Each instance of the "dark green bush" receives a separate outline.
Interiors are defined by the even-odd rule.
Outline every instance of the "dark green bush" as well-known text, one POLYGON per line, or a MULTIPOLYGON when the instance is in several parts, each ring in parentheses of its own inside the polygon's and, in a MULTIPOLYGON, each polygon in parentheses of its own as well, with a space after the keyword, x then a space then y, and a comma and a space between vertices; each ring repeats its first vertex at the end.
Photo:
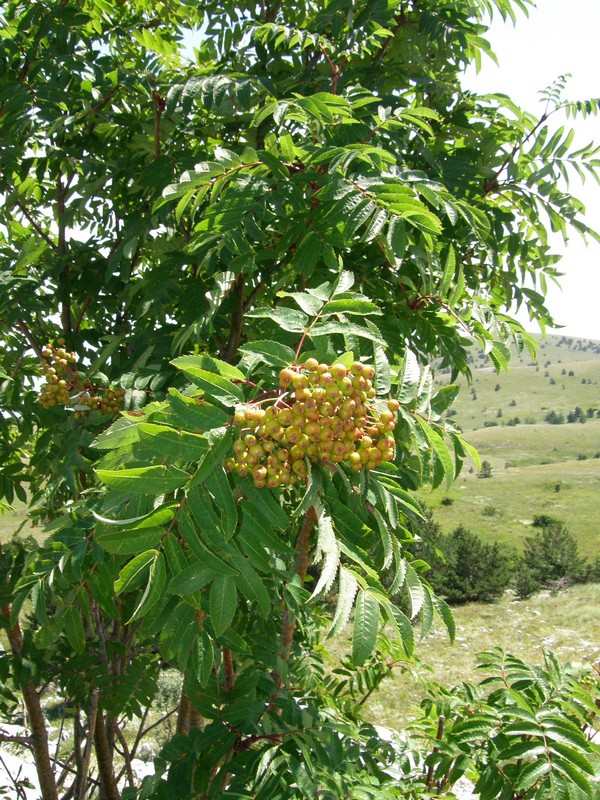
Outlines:
POLYGON ((547 515, 539 515, 534 518, 533 525, 537 529, 534 535, 525 540, 522 559, 526 567, 530 570, 541 587, 548 587, 555 583, 565 579, 570 582, 579 582, 585 571, 585 561, 579 553, 576 540, 561 521, 547 515))
POLYGON ((483 543, 478 536, 463 526, 459 526, 451 534, 439 536, 437 543, 444 556, 443 561, 439 556, 432 559, 432 568, 428 575, 429 580, 435 591, 452 603, 472 601, 489 601, 502 595, 510 583, 516 559, 516 555, 512 548, 496 543, 490 545, 483 543))

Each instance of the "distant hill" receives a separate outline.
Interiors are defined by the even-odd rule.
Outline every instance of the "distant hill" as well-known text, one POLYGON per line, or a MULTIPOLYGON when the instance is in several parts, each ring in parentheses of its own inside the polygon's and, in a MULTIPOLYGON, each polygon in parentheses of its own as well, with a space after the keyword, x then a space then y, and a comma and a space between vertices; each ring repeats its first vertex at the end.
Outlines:
MULTIPOLYGON (((442 489, 422 494, 424 501, 436 509, 435 517, 447 532, 462 523, 485 538, 508 542, 518 547, 529 533, 533 515, 548 514, 562 519, 577 538, 583 553, 591 557, 600 554, 600 341, 553 335, 544 339, 537 337, 540 344, 537 362, 532 361, 529 353, 514 353, 509 374, 496 374, 483 353, 471 355, 472 383, 461 380, 461 391, 449 414, 456 417, 469 441, 475 445, 492 469, 490 478, 479 478, 471 464, 448 492, 442 489)), ((438 374, 437 381, 441 385, 449 383, 449 375, 438 374)))

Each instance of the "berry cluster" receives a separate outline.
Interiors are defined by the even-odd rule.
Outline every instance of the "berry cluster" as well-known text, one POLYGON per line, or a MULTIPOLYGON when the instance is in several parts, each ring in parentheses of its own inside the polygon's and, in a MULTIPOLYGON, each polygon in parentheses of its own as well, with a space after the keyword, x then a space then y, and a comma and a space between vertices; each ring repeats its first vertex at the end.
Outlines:
POLYGON ((103 412, 117 414, 122 407, 125 392, 122 388, 110 389, 101 389, 88 383, 76 369, 77 357, 76 353, 65 351, 63 340, 58 340, 59 348, 47 343, 42 350, 43 361, 42 370, 47 382, 41 388, 39 401, 44 408, 50 408, 60 404, 73 406, 75 418, 87 417, 89 411, 98 409, 103 412))
POLYGON ((233 423, 240 427, 240 438, 233 444, 234 456, 225 461, 226 470, 235 472, 241 477, 252 477, 257 488, 293 485, 308 475, 307 460, 314 463, 347 463, 353 470, 374 469, 383 462, 393 460, 395 445, 393 435, 399 403, 395 400, 374 402, 376 394, 371 381, 375 372, 371 366, 356 361, 349 370, 342 364, 319 364, 316 359, 310 358, 300 366, 283 368, 280 373, 281 394, 265 408, 260 400, 236 410, 233 423))
MULTIPOLYGON (((118 414, 123 404, 125 390, 121 388, 109 389, 101 389, 95 388, 93 394, 86 390, 82 391, 76 399, 78 406, 88 406, 90 410, 99 410, 106 413, 118 414), (98 395, 99 390, 105 393, 102 395, 98 395)), ((75 408, 75 418, 85 416, 89 413, 87 409, 75 408)))
POLYGON ((74 380, 77 380, 77 374, 73 369, 77 361, 77 355, 73 352, 66 351, 63 346, 55 347, 51 344, 46 344, 42 350, 43 359, 42 370, 47 382, 42 386, 39 401, 44 408, 50 408, 60 404, 64 405, 70 403, 70 395, 74 380))

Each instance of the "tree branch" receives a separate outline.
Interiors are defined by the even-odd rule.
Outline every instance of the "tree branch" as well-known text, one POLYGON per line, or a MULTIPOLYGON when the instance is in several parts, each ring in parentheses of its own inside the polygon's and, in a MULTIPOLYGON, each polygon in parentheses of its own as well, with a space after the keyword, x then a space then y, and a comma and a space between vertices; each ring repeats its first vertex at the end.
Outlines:
MULTIPOLYGON (((58 794, 50 759, 48 738, 42 706, 33 680, 29 677, 20 682, 20 687, 28 717, 28 725, 31 731, 30 739, 41 792, 41 800, 58 800, 58 794)), ((18 659, 22 659, 23 638, 20 626, 18 622, 7 628, 6 633, 13 653, 18 659)), ((2 615, 9 619, 11 615, 11 606, 5 606, 0 609, 2 615)))
MULTIPOLYGON (((317 518, 316 509, 312 505, 305 513, 296 541, 296 553, 295 572, 304 584, 309 563, 311 535, 317 518)), ((283 614, 281 635, 280 639, 282 658, 286 662, 289 658, 295 627, 295 619, 287 606, 283 614)), ((281 685, 281 677, 277 676, 278 689, 281 685)))
POLYGON ((237 280, 235 289, 238 302, 237 307, 232 316, 232 321, 229 339, 225 350, 223 354, 223 360, 231 363, 236 355, 240 343, 243 328, 245 307, 244 300, 244 295, 245 283, 244 276, 240 274, 237 280))
POLYGON ((37 223, 30 213, 26 206, 19 200, 17 203, 18 207, 29 222, 31 226, 44 240, 52 248, 55 253, 59 252, 58 246, 52 239, 49 234, 44 231, 37 223))
POLYGON ((23 334, 32 348, 35 352, 39 359, 43 359, 42 348, 33 334, 25 322, 25 321, 19 318, 16 321, 17 326, 23 334))
POLYGON ((78 786, 78 790, 76 796, 76 800, 84 800, 87 789, 87 783, 92 751, 92 744, 94 739, 96 726, 99 696, 99 691, 96 687, 92 692, 92 696, 88 718, 88 735, 81 765, 77 778, 78 786))

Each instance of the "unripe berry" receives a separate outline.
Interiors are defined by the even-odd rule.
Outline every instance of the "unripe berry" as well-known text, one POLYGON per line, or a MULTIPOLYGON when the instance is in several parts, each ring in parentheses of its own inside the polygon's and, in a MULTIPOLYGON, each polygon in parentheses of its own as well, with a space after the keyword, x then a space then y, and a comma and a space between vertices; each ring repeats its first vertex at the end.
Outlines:
POLYGON ((309 371, 316 371, 318 367, 318 361, 314 358, 310 358, 305 361, 303 365, 304 369, 308 370, 309 371))
POLYGON ((252 471, 252 475, 255 480, 264 480, 267 475, 267 471, 266 467, 260 465, 254 467, 252 471))
POLYGON ((283 389, 289 387, 292 383, 296 373, 289 368, 284 368, 279 372, 280 385, 283 389))
POLYGON ((387 404, 389 410, 393 412, 397 412, 398 411, 400 407, 400 403, 395 399, 390 399, 387 404))
POLYGON ((278 411, 277 419, 280 424, 285 427, 289 427, 293 423, 294 419, 294 415, 291 409, 285 408, 278 411))
POLYGON ((308 422, 304 427, 303 432, 310 438, 318 438, 320 431, 320 426, 317 421, 308 422))
POLYGON ((354 388, 352 381, 349 377, 344 377, 339 383, 343 396, 349 397, 352 393, 354 388))
POLYGON ((244 410, 238 408, 234 414, 233 420, 234 424, 241 427, 245 425, 246 419, 244 410))
POLYGON ((306 389, 308 386, 308 380, 306 376, 301 374, 295 374, 292 380, 292 384, 296 390, 302 389, 306 389))
POLYGON ((336 401, 340 399, 342 395, 340 388, 336 384, 332 384, 327 386, 326 391, 326 395, 329 401, 336 401))
POLYGON ((360 454, 357 452, 353 452, 348 455, 348 460, 352 468, 357 470, 362 467, 362 460, 360 454))
POLYGON ((347 370, 345 366, 339 363, 334 363, 330 368, 330 372, 335 380, 341 380, 345 378, 347 374, 347 370))
POLYGON ((293 460, 299 459, 303 459, 306 452, 306 448, 300 444, 296 444, 292 446, 290 451, 290 455, 293 460))
POLYGON ((292 462, 292 470, 296 476, 301 477, 306 477, 308 474, 308 470, 306 465, 304 461, 299 459, 292 462))
POLYGON ((249 455, 254 458, 259 459, 263 457, 265 453, 263 447, 258 443, 251 446, 248 451, 249 455))
POLYGON ((297 444, 300 440, 302 435, 302 431, 298 428, 293 426, 286 429, 283 437, 286 442, 290 444, 297 444))

